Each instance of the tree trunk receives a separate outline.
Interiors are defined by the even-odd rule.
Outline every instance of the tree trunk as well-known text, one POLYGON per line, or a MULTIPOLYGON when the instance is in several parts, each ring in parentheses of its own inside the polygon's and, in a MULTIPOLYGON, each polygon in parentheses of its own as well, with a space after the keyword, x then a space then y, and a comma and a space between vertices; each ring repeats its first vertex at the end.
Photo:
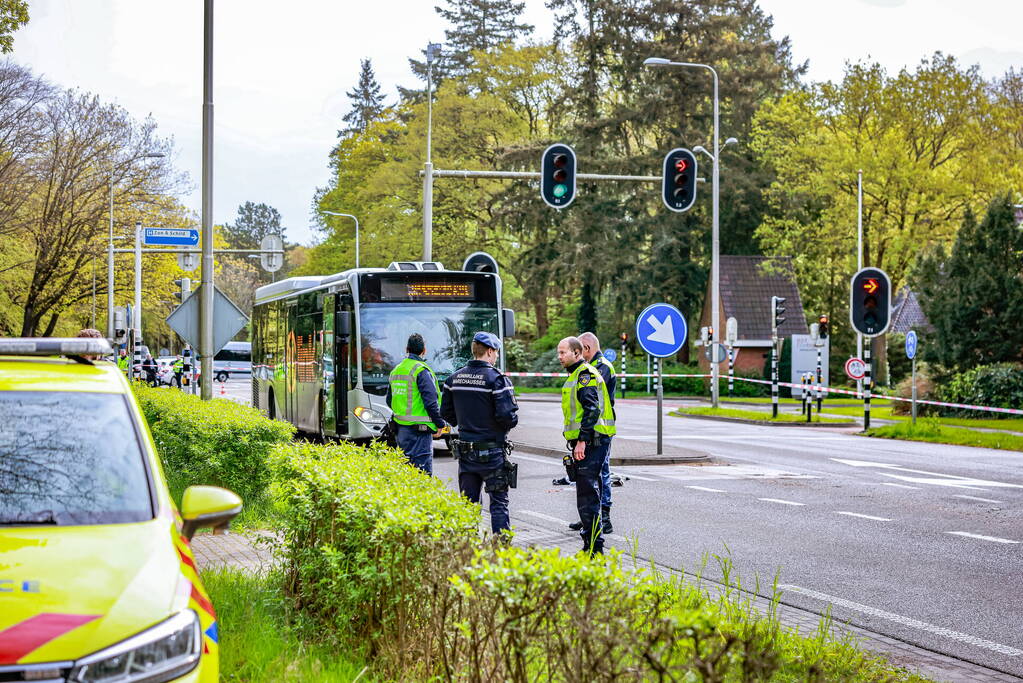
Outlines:
POLYGON ((545 336, 549 327, 548 306, 547 301, 545 296, 541 294, 539 299, 534 302, 534 309, 536 320, 536 334, 537 338, 545 336))
POLYGON ((44 332, 41 336, 46 337, 52 336, 54 330, 59 317, 59 313, 53 313, 50 318, 50 320, 44 332))
POLYGON ((876 353, 876 361, 872 364, 874 365, 873 372, 875 372, 874 379, 876 385, 881 386, 888 386, 889 382, 888 362, 887 357, 888 354, 887 335, 881 335, 875 338, 875 342, 872 348, 872 353, 876 353))

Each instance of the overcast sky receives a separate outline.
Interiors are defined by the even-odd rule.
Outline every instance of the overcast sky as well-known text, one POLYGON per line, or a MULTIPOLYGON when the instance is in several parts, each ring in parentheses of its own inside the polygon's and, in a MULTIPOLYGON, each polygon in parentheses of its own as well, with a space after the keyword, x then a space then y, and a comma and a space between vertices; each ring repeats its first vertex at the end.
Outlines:
MULTIPOLYGON (((432 9, 440 0, 390 0, 384 3, 347 0, 217 0, 215 30, 215 86, 214 221, 233 221, 238 205, 248 200, 269 203, 282 213, 289 240, 310 243, 315 239, 309 216, 313 191, 328 181, 327 157, 349 104, 344 94, 357 80, 360 58, 370 57, 390 104, 397 100, 396 85, 415 85, 406 60, 429 41, 443 41, 444 23, 432 9)), ((29 0, 31 21, 15 35, 14 59, 62 86, 80 88, 122 105, 139 118, 152 114, 162 134, 175 138, 177 167, 190 175, 195 190, 182 200, 198 213, 201 172, 202 0, 29 0)), ((810 79, 840 79, 845 61, 878 60, 893 72, 939 50, 978 65, 988 77, 1000 75, 1010 67, 1023 68, 1023 1, 1014 0, 760 0, 764 10, 775 17, 775 36, 790 35, 796 60, 810 60, 810 79)), ((542 0, 526 0, 528 21, 536 25, 539 37, 551 35, 551 17, 542 0)))

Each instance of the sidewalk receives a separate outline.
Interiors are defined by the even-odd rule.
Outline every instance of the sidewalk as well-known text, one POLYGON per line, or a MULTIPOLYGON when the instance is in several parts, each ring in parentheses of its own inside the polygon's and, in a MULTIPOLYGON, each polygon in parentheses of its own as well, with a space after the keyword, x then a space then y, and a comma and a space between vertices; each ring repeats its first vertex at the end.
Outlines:
MULTIPOLYGON (((656 454, 656 445, 652 442, 625 438, 619 435, 614 437, 610 461, 611 465, 651 465, 711 463, 709 454, 703 451, 664 444, 660 455, 656 454)), ((560 460, 568 450, 560 427, 549 426, 518 426, 512 434, 512 441, 518 451, 551 457, 560 460)))
MULTIPOLYGON (((918 647, 902 641, 847 624, 831 623, 831 633, 836 639, 849 635, 859 648, 880 656, 895 665, 936 680, 951 683, 976 683, 982 681, 1001 683, 1017 683, 1023 679, 918 647)), ((201 534, 194 537, 191 544, 199 569, 203 571, 224 567, 234 567, 249 572, 261 572, 273 565, 274 559, 269 547, 258 539, 270 537, 267 532, 251 532, 243 534, 201 534)), ((577 553, 580 543, 578 535, 566 529, 559 530, 514 518, 515 545, 561 549, 565 553, 577 553)), ((776 612, 782 625, 810 637, 817 632, 822 618, 820 614, 786 604, 783 593, 776 612)), ((696 583, 712 596, 717 596, 726 588, 721 584, 686 573, 687 580, 696 583)), ((741 600, 747 599, 762 615, 770 612, 770 600, 743 591, 737 597, 741 600)), ((610 535, 608 545, 629 552, 629 539, 616 535, 610 535)), ((667 574, 679 575, 678 570, 654 562, 655 570, 667 574)), ((488 514, 484 512, 480 527, 489 528, 488 514)), ((637 556, 637 565, 647 566, 651 563, 637 556)))

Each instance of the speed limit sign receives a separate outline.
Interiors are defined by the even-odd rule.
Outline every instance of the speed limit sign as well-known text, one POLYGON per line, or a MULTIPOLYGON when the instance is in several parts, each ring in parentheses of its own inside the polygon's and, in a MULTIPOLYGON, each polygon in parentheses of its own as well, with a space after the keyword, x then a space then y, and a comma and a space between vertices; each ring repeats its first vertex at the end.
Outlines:
POLYGON ((847 360, 845 364, 845 371, 849 378, 855 380, 860 380, 865 377, 866 369, 866 363, 860 358, 853 357, 847 360))

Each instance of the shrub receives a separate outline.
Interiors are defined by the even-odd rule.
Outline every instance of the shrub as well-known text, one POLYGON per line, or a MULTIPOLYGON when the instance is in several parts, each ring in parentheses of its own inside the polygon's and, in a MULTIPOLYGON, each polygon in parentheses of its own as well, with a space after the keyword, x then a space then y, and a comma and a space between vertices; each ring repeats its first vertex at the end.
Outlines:
MULTIPOLYGON (((917 400, 938 400, 936 396, 936 387, 930 376, 927 366, 923 364, 918 364, 916 375, 917 400)), ((897 385, 895 389, 896 396, 908 399, 912 399, 912 374, 904 377, 897 385)), ((912 411, 912 403, 908 401, 891 401, 892 414, 901 415, 910 415, 912 411)), ((918 414, 923 415, 936 412, 937 408, 924 404, 918 404, 918 414)))
POLYGON ((422 621, 423 573, 451 539, 476 539, 480 510, 438 479, 408 466, 400 453, 376 442, 365 448, 349 443, 332 445, 293 444, 279 448, 274 458, 276 489, 283 503, 283 541, 281 549, 287 573, 286 589, 299 609, 327 631, 369 643, 371 656, 394 651, 401 660, 422 621))
POLYGON ((199 397, 172 390, 146 387, 136 383, 133 387, 143 413, 148 423, 172 491, 177 497, 188 485, 201 484, 221 486, 232 490, 248 501, 254 501, 262 496, 270 480, 268 457, 275 446, 289 441, 295 432, 294 427, 287 423, 268 419, 255 409, 222 399, 202 401, 199 397))
MULTIPOLYGON (((979 366, 968 371, 954 375, 940 390, 940 400, 947 402, 1009 408, 1023 408, 1023 365, 1012 363, 1001 363, 991 365, 979 366)), ((942 416, 977 417, 979 412, 965 409, 941 408, 942 416)), ((994 418, 1006 418, 1011 416, 1003 413, 991 413, 984 416, 994 418)))

